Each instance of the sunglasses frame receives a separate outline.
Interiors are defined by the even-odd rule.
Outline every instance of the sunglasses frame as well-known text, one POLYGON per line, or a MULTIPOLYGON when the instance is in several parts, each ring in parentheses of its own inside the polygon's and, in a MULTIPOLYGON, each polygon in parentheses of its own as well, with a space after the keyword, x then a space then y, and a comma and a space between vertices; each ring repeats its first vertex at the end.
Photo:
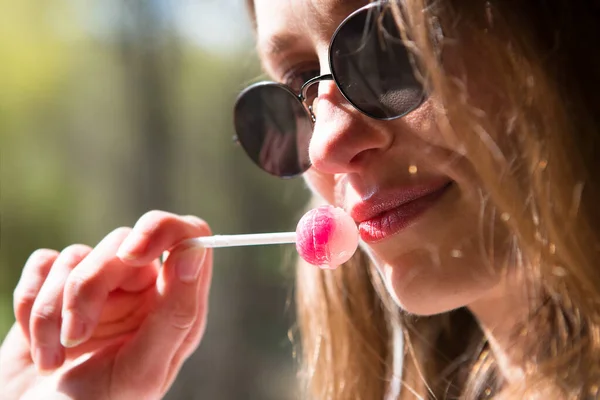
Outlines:
MULTIPOLYGON (((353 108, 372 119, 383 121, 389 121, 401 118, 421 106, 427 97, 425 90, 423 90, 422 98, 406 111, 400 114, 389 117, 377 117, 359 108, 348 96, 335 77, 335 72, 333 68, 333 57, 332 46, 341 29, 345 26, 347 22, 360 13, 367 12, 373 8, 377 8, 390 3, 390 0, 379 0, 368 4, 356 10, 347 16, 338 26, 332 36, 328 48, 328 61, 330 73, 319 75, 308 80, 301 87, 298 94, 287 85, 273 81, 260 81, 249 86, 240 92, 235 102, 236 106, 241 98, 248 92, 257 88, 265 86, 277 87, 284 90, 301 103, 303 108, 306 111, 313 127, 316 122, 316 117, 313 112, 312 105, 305 104, 307 89, 314 84, 327 80, 332 80, 343 97, 347 101, 351 104, 353 108)), ((282 178, 293 178, 303 174, 310 166, 306 169, 294 175, 285 176, 277 175, 266 170, 262 166, 257 165, 264 171, 272 175, 282 178)), ((237 134, 231 139, 237 144, 242 145, 237 134)))

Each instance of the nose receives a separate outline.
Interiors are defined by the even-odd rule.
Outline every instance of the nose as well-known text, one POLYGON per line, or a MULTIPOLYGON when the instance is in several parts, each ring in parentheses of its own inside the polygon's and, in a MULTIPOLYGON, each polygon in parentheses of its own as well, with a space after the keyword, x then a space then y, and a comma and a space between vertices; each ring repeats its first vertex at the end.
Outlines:
POLYGON ((367 162, 390 146, 393 140, 392 134, 381 126, 386 122, 372 119, 356 110, 343 96, 333 81, 324 81, 319 83, 319 89, 318 100, 315 105, 315 111, 316 119, 312 136, 309 147, 309 155, 313 168, 321 172, 332 174, 358 172, 367 162))

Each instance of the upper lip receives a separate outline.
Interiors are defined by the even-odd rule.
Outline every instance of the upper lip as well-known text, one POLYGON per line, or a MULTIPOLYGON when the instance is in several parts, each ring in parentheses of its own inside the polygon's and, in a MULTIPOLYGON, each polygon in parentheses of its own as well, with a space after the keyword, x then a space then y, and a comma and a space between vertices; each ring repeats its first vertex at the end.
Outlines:
POLYGON ((356 203, 350 207, 349 212, 352 218, 359 223, 375 218, 379 215, 442 189, 452 182, 451 180, 445 179, 421 183, 410 186, 397 188, 385 191, 378 191, 356 203))

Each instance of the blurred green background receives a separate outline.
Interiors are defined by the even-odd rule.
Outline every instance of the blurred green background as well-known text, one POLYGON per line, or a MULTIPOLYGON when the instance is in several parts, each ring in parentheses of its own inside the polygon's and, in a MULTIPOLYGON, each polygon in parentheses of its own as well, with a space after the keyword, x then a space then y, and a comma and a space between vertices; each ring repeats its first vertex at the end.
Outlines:
MULTIPOLYGON (((117 226, 131 226, 147 210, 160 209, 183 214, 195 214, 207 220, 215 233, 242 233, 293 230, 309 195, 301 180, 281 180, 262 173, 232 142, 233 130, 231 108, 239 90, 262 77, 254 51, 252 31, 241 0, 1 0, 0 23, 0 337, 4 337, 13 322, 12 293, 28 255, 38 247, 61 249, 72 243, 94 244, 117 226)), ((295 257, 293 246, 259 247, 215 250, 215 269, 208 328, 200 349, 188 360, 167 399, 296 399, 295 363, 287 330, 293 330, 293 273, 295 257)))

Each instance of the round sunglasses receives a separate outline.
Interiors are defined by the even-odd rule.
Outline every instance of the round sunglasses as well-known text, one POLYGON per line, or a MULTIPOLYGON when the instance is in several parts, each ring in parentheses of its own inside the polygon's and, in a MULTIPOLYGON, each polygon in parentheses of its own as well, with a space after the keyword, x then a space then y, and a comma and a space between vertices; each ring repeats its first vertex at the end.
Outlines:
POLYGON ((360 112, 374 119, 387 120, 401 117, 417 108, 425 99, 424 89, 415 76, 408 52, 402 41, 401 35, 386 1, 378 1, 361 8, 349 15, 336 30, 329 44, 329 64, 331 73, 317 76, 305 82, 298 93, 288 86, 274 82, 261 82, 251 85, 240 93, 234 107, 235 139, 254 162, 265 171, 273 175, 286 178, 296 176, 306 171, 310 166, 308 147, 316 118, 312 106, 318 95, 317 86, 320 81, 333 80, 345 99, 360 112))

